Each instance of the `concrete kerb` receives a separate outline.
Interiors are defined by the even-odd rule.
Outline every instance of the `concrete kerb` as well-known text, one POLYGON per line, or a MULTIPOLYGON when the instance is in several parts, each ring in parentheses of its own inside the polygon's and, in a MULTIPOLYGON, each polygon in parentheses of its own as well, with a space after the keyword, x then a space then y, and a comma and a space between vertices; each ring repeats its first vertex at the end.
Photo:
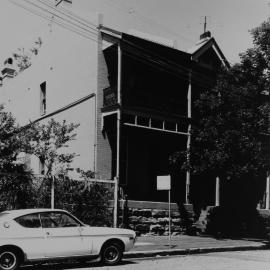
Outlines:
POLYGON ((177 249, 156 250, 140 251, 131 251, 124 253, 124 258, 144 258, 163 256, 169 256, 184 255, 199 254, 216 252, 237 251, 258 250, 270 249, 270 244, 262 244, 264 245, 260 245, 250 246, 251 245, 243 246, 238 246, 216 247, 199 248, 177 249))

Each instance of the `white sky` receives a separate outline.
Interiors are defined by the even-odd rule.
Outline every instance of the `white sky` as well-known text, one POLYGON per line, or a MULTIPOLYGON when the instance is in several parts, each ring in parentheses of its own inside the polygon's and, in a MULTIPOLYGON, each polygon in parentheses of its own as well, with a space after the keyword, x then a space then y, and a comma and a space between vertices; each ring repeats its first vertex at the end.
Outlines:
MULTIPOLYGON (((198 39, 203 30, 203 17, 207 15, 207 30, 210 30, 223 51, 229 62, 234 63, 239 59, 237 55, 252 46, 252 42, 249 30, 257 26, 269 17, 270 12, 270 8, 267 0, 73 0, 73 2, 78 1, 82 7, 91 5, 91 12, 102 12, 104 15, 104 24, 109 27, 126 32, 130 29, 135 29, 146 32, 153 35, 158 35, 165 38, 176 39, 180 49, 187 49, 193 46, 198 39)), ((38 36, 42 36, 48 29, 49 22, 38 17, 11 3, 13 1, 20 5, 29 6, 25 0, 0 0, 0 22, 1 28, 0 63, 19 47, 30 47, 33 42, 38 36)), ((30 1, 40 5, 39 0, 30 0, 30 1)))

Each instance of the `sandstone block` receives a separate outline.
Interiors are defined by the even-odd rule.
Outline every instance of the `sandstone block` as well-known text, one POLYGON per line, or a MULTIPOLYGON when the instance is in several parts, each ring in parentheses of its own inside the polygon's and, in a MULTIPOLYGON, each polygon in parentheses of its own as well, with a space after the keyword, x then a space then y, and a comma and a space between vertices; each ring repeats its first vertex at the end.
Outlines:
POLYGON ((148 233, 150 229, 150 225, 148 224, 138 224, 135 226, 135 230, 140 232, 143 233, 148 233))
POLYGON ((152 212, 152 216, 156 218, 162 218, 166 216, 166 212, 167 211, 163 210, 154 209, 152 212))

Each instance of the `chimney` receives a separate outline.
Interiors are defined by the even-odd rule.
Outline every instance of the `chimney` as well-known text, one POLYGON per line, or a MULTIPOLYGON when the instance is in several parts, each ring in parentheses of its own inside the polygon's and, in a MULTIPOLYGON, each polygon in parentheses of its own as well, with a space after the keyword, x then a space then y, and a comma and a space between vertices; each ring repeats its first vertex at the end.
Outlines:
POLYGON ((204 32, 204 33, 200 35, 200 40, 207 38, 211 38, 211 32, 209 31, 208 31, 204 32))

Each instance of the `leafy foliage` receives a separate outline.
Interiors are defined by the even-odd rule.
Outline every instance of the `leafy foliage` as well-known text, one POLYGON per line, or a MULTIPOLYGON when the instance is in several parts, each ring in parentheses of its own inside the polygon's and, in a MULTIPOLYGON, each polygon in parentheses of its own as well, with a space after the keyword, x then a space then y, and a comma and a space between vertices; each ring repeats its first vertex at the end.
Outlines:
MULTIPOLYGON (((112 214, 109 206, 109 201, 113 199, 113 190, 111 185, 96 182, 92 182, 89 175, 93 176, 95 174, 91 171, 86 171, 88 172, 81 171, 83 176, 82 181, 76 181, 64 176, 55 177, 55 207, 58 208, 65 209, 73 213, 85 223, 91 225, 110 226, 112 223, 112 214)), ((50 202, 50 192, 51 182, 47 178, 39 189, 37 204, 40 207, 46 207, 50 202)))
POLYGON ((53 178, 55 186, 55 207, 66 209, 74 214, 86 223, 93 225, 111 225, 111 214, 109 210, 109 201, 111 197, 111 188, 98 183, 88 181, 96 176, 93 171, 88 171, 78 170, 81 176, 81 181, 72 180, 68 176, 68 171, 71 163, 76 155, 75 153, 70 153, 67 149, 70 142, 76 138, 75 131, 79 124, 68 123, 64 120, 62 124, 52 119, 45 124, 35 124, 28 130, 28 134, 31 139, 31 153, 35 155, 44 161, 46 167, 44 177, 40 184, 35 186, 37 196, 36 199, 36 205, 40 207, 49 207, 51 198, 51 189, 53 178))
POLYGON ((195 103, 195 120, 193 124, 191 135, 191 147, 188 152, 177 153, 171 160, 176 163, 183 169, 189 169, 193 174, 214 177, 219 176, 228 187, 226 195, 230 204, 240 204, 245 207, 250 206, 255 207, 262 193, 266 174, 270 169, 270 142, 269 138, 270 130, 269 120, 270 112, 269 87, 270 75, 269 69, 270 64, 270 20, 251 31, 255 46, 240 55, 241 61, 228 70, 223 70, 220 75, 214 88, 202 93, 195 103), (188 161, 186 156, 191 155, 188 161))
POLYGON ((51 118, 46 124, 40 124, 38 123, 32 126, 27 132, 31 139, 30 146, 31 144, 31 148, 30 152, 36 156, 44 162, 46 168, 45 172, 45 177, 51 177, 53 173, 65 173, 71 163, 76 155, 75 153, 70 153, 65 150, 70 142, 75 139, 76 136, 75 129, 80 125, 71 123, 69 125, 64 119, 62 123, 58 122, 51 118))
POLYGON ((42 44, 42 41, 40 37, 35 42, 33 47, 30 49, 26 51, 25 48, 18 48, 17 52, 13 53, 13 56, 16 61, 17 67, 18 67, 20 72, 21 72, 31 66, 31 59, 33 55, 37 55, 42 44))
POLYGON ((20 165, 14 165, 5 170, 1 172, 0 181, 0 210, 12 209, 29 208, 35 206, 35 194, 33 186, 33 176, 30 171, 25 170, 24 166, 20 165))
POLYGON ((0 107, 0 209, 15 208, 22 208, 31 205, 33 195, 33 191, 32 186, 33 177, 30 171, 28 171, 24 164, 18 162, 17 158, 20 153, 24 152, 28 145, 29 141, 25 134, 21 133, 16 133, 19 127, 16 125, 14 117, 9 113, 4 111, 2 104, 0 107), (15 134, 11 137, 10 134, 15 134))
POLYGON ((191 162, 189 165, 194 173, 200 173, 211 172, 218 176, 222 176, 228 178, 240 178, 248 174, 259 177, 261 172, 269 169, 269 164, 270 152, 266 151, 269 147, 269 143, 266 138, 268 131, 268 117, 270 113, 270 108, 268 103, 264 102, 265 96, 262 96, 262 89, 258 85, 248 82, 245 86, 238 77, 242 75, 239 67, 235 67, 228 71, 224 71, 219 80, 215 88, 202 94, 196 104, 197 114, 199 115, 199 119, 192 131, 191 162))

